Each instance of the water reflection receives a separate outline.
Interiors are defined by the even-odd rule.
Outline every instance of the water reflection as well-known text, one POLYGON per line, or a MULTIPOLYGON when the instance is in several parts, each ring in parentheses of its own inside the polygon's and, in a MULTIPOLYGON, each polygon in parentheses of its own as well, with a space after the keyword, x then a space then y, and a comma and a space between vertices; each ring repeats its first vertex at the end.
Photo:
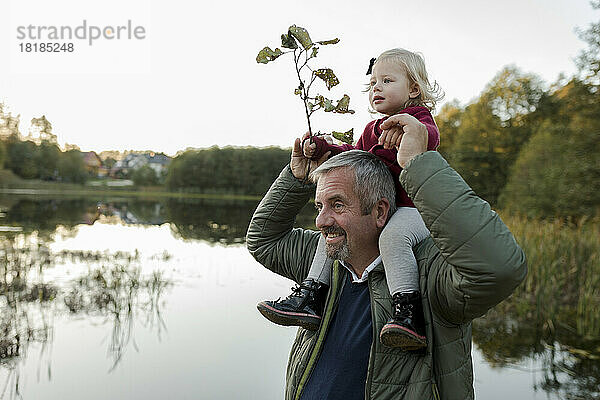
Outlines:
MULTIPOLYGON (((27 354, 29 344, 38 343, 42 345, 42 356, 51 344, 53 336, 53 322, 56 317, 66 314, 75 316, 81 314, 103 318, 102 325, 110 325, 112 333, 107 352, 112 361, 111 370, 115 368, 131 344, 135 347, 134 332, 135 323, 141 321, 145 326, 155 330, 159 336, 165 328, 160 311, 161 300, 165 291, 172 283, 160 270, 147 274, 141 274, 139 254, 122 252, 108 253, 63 250, 57 253, 52 252, 45 241, 35 233, 29 234, 18 234, 0 239, 0 365, 10 371, 0 397, 6 393, 11 398, 20 398, 21 373, 18 364, 27 354), (46 274, 58 264, 63 264, 67 261, 73 264, 87 266, 87 271, 73 279, 60 284, 46 282, 46 274)), ((48 376, 51 377, 51 361, 46 359, 48 376)))
POLYGON ((35 247, 33 252, 26 248, 15 247, 12 240, 4 240, 0 245, 0 331, 2 335, 0 341, 0 361, 3 365, 13 358, 20 356, 27 344, 32 341, 40 341, 45 342, 49 336, 50 327, 44 317, 48 308, 48 302, 55 300, 58 290, 55 286, 31 277, 32 273, 41 272, 52 263, 47 250, 44 246, 35 247), (35 317, 40 314, 42 318, 35 317))
MULTIPOLYGON (((251 216, 257 205, 257 201, 229 199, 196 199, 174 198, 159 200, 110 198, 99 201, 87 198, 73 199, 37 199, 25 197, 18 199, 12 198, 0 197, 0 209, 4 215, 2 225, 22 227, 24 232, 37 232, 42 237, 49 239, 59 226, 69 229, 76 229, 77 225, 84 224, 91 225, 102 217, 104 222, 121 223, 135 225, 160 225, 169 222, 174 236, 186 240, 190 239, 203 240, 214 243, 232 244, 243 243, 251 216)), ((297 225, 314 228, 315 211, 309 203, 298 217, 297 225)))
POLYGON ((141 321, 145 326, 156 330, 156 334, 160 337, 162 332, 166 327, 160 312, 160 299, 165 290, 171 283, 165 279, 162 271, 155 271, 148 276, 142 276, 140 267, 126 264, 108 266, 104 265, 72 281, 63 296, 63 301, 71 314, 85 314, 89 316, 104 316, 104 323, 109 323, 112 327, 108 352, 112 360, 111 371, 116 367, 131 342, 135 348, 134 331, 135 323, 141 321))
MULTIPOLYGON (((600 399, 600 338, 578 336, 573 328, 563 324, 556 324, 551 321, 538 321, 531 313, 520 319, 515 312, 507 314, 498 310, 491 310, 485 317, 476 320, 473 327, 474 335, 473 340, 489 364, 496 368, 517 367, 527 360, 535 360, 539 367, 540 378, 533 383, 534 390, 541 390, 562 399, 600 399)), ((508 307, 519 299, 510 298, 508 307)))

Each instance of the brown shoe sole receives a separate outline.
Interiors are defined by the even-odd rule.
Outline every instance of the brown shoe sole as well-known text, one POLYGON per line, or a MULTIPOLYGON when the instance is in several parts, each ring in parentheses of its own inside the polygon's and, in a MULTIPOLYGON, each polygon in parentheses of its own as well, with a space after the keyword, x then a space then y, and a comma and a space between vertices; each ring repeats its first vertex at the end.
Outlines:
POLYGON ((299 326, 312 331, 318 330, 321 321, 321 317, 314 315, 299 313, 280 311, 270 306, 264 302, 260 302, 257 306, 258 311, 268 320, 276 324, 284 326, 299 326))
POLYGON ((411 330, 401 325, 393 324, 387 324, 381 329, 380 338, 381 343, 388 347, 397 348, 407 351, 412 351, 421 349, 427 346, 426 336, 422 336, 411 330))

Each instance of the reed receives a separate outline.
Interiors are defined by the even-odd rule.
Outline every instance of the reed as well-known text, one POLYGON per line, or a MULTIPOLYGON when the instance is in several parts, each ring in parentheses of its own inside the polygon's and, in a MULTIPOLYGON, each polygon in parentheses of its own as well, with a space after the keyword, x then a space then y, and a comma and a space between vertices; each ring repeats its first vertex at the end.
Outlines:
POLYGON ((518 215, 503 215, 502 218, 513 233, 526 254, 528 262, 528 273, 525 281, 508 300, 500 305, 500 309, 516 312, 518 316, 534 319, 550 326, 559 325, 585 337, 600 338, 600 218, 583 218, 575 220, 543 220, 528 218, 518 215))

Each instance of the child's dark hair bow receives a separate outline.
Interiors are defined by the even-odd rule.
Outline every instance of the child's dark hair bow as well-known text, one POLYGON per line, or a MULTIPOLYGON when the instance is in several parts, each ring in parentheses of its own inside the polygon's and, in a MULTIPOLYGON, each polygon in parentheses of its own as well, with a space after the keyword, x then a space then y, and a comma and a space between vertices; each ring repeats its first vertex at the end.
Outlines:
POLYGON ((376 60, 376 58, 371 58, 368 69, 366 73, 366 75, 368 75, 372 73, 372 69, 374 64, 376 60))

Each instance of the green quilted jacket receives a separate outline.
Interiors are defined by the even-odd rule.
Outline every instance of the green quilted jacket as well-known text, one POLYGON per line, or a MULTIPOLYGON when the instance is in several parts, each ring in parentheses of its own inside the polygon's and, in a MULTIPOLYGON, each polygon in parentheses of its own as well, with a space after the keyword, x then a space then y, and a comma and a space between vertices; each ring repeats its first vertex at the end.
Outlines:
MULTIPOLYGON (((474 399, 471 351, 471 321, 507 297, 526 276, 525 255, 506 226, 486 202, 479 198, 437 152, 427 152, 414 158, 400 175, 400 181, 418 209, 432 234, 413 249, 418 263, 428 346, 422 354, 384 347, 379 340, 379 332, 392 313, 392 304, 382 264, 378 265, 368 276, 373 324, 373 334, 364 399, 388 400, 407 399, 474 399)), ((274 272, 300 283, 306 277, 317 246, 319 232, 293 228, 296 215, 309 199, 315 187, 302 183, 293 176, 289 166, 283 170, 255 211, 247 233, 247 247, 257 261, 274 272)), ((298 399, 316 363, 343 285, 345 270, 335 262, 322 324, 316 333, 299 328, 288 359, 285 400, 298 399)))

